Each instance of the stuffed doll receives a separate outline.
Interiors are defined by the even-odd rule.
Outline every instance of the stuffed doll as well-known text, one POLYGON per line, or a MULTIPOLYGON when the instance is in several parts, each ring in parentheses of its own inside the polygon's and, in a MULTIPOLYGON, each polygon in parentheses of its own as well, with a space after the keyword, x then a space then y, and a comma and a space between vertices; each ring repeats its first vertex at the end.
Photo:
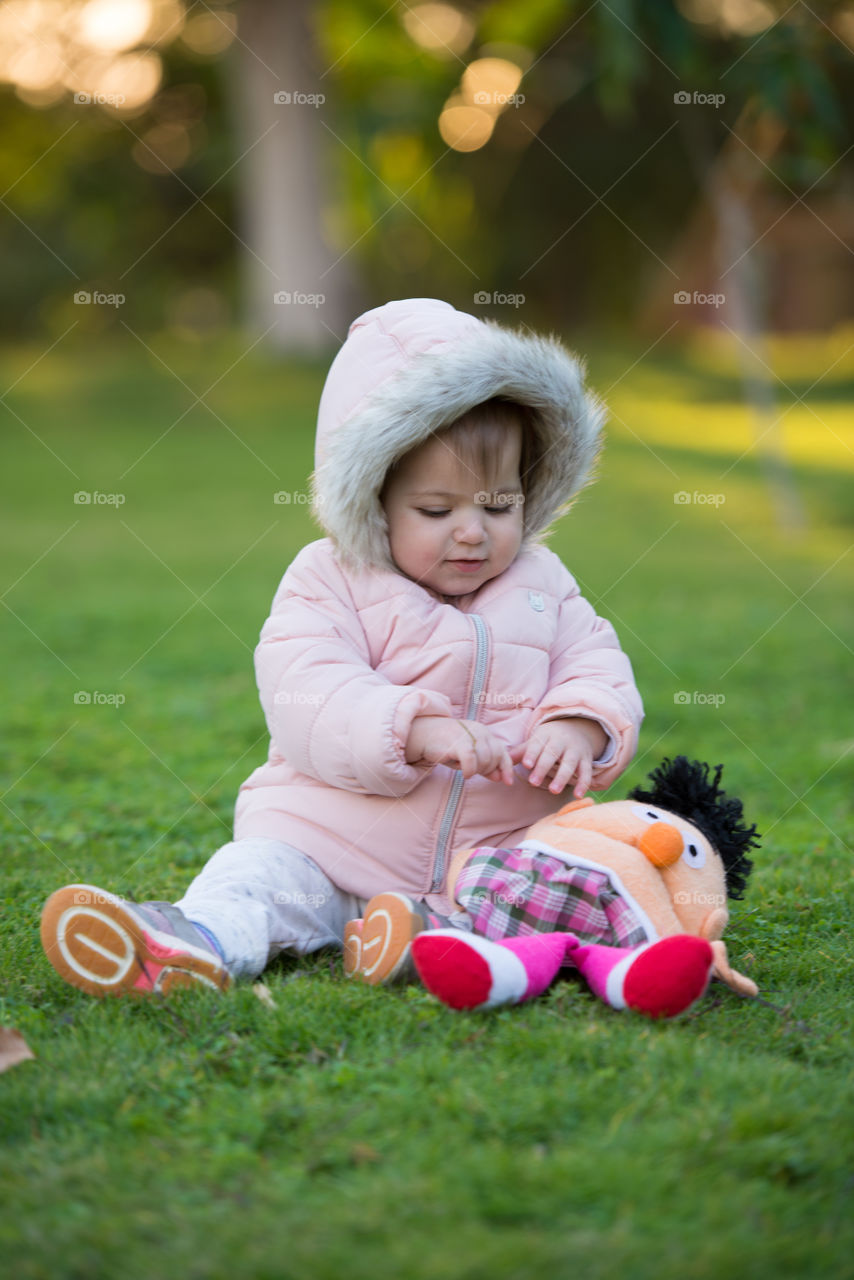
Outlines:
POLYGON ((586 796, 533 825, 518 849, 462 849, 450 865, 448 887, 472 929, 448 928, 402 894, 388 892, 370 900, 363 920, 349 923, 345 935, 345 972, 370 982, 387 981, 413 967, 426 987, 443 1002, 457 1009, 486 1008, 528 1000, 546 989, 564 964, 576 968, 596 995, 614 1008, 630 1008, 654 1018, 676 1016, 702 996, 713 974, 743 996, 757 996, 756 984, 730 967, 722 935, 728 920, 727 897, 740 898, 752 865, 745 854, 758 843, 755 827, 743 824, 741 802, 720 790, 721 764, 710 779, 708 765, 681 757, 665 761, 650 774, 651 788, 635 787, 627 800, 598 803, 586 796))

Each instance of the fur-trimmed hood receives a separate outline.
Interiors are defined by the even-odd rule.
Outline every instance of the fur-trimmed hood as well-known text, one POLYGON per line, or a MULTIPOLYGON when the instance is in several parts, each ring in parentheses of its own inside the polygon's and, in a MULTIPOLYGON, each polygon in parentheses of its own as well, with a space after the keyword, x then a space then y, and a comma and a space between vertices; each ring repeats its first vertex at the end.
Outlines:
POLYGON ((527 496, 525 507, 525 546, 537 541, 589 478, 599 449, 599 433, 606 413, 603 404, 584 387, 584 365, 555 339, 533 336, 476 318, 434 298, 392 301, 355 319, 328 373, 319 407, 313 487, 315 517, 332 539, 343 562, 353 567, 394 568, 388 547, 387 522, 378 497, 391 464, 476 405, 499 395, 534 409, 543 453, 548 456, 527 496))

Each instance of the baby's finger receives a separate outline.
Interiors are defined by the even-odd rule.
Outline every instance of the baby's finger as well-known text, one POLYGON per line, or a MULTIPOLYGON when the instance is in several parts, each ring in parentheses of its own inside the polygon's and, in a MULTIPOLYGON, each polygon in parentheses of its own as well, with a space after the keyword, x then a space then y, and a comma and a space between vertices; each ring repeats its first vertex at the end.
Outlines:
POLYGON ((503 784, 507 783, 507 779, 503 770, 499 767, 491 772, 484 775, 488 780, 503 784))
POLYGON ((491 747, 490 754, 481 763, 480 772, 486 777, 491 780, 511 785, 514 780, 514 769, 509 752, 497 739, 491 737, 491 747))
POLYGON ((565 789, 578 768, 580 777, 581 763, 575 753, 566 751, 549 787, 551 793, 557 795, 565 789))
POLYGON ((585 755, 580 760, 578 766, 576 784, 573 793, 576 799, 582 799, 589 788, 592 781, 592 760, 585 755))
POLYGON ((448 758, 446 762, 451 767, 456 767, 462 772, 464 779, 469 779, 479 771, 479 763, 476 750, 473 743, 466 741, 447 752, 448 758))
POLYGON ((530 769, 534 768, 538 758, 547 745, 546 741, 542 736, 541 731, 536 730, 523 745, 523 757, 522 762, 525 768, 530 769))
POLYGON ((507 785, 513 786, 515 778, 514 764, 511 753, 505 749, 502 753, 498 771, 503 782, 507 785))
POLYGON ((554 764, 557 758, 557 753, 552 747, 545 745, 540 752, 532 769, 528 779, 529 783, 535 786, 539 786, 554 764))

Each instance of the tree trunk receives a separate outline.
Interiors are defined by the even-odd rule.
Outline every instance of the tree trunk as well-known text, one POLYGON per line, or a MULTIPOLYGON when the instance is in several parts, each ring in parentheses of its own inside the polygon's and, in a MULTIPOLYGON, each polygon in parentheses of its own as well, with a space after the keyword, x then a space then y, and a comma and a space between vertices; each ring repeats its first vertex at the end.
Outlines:
MULTIPOLYGON (((771 369, 771 359, 765 338, 763 274, 760 267, 761 250, 751 214, 751 200, 763 177, 761 167, 754 154, 734 141, 724 149, 722 160, 713 170, 707 187, 717 220, 717 257, 720 286, 726 297, 725 311, 735 335, 746 401, 750 407, 756 451, 776 512, 778 527, 791 533, 804 531, 806 520, 798 490, 784 451, 771 369)), ((742 123, 751 138, 753 152, 770 160, 782 133, 770 120, 749 122, 745 111, 742 123)))
POLYGON ((243 0, 238 9, 238 39, 231 48, 228 72, 236 126, 243 316, 248 328, 282 351, 307 353, 327 349, 343 341, 356 310, 348 259, 336 263, 340 253, 326 242, 321 226, 328 179, 324 161, 329 159, 331 134, 324 126, 321 115, 328 109, 313 32, 312 0, 243 0))

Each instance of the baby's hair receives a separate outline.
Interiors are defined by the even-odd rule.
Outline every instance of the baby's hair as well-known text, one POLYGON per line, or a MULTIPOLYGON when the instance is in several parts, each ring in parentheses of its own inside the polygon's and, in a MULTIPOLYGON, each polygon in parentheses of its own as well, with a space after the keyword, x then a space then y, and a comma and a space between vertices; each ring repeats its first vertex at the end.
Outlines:
POLYGON ((438 432, 438 436, 445 441, 462 463, 488 480, 495 476, 499 459, 513 428, 520 428, 521 438, 520 475, 523 494, 527 495, 540 455, 535 413, 528 407, 500 397, 496 397, 476 405, 438 432))
MULTIPOLYGON (((444 441, 464 466, 468 467, 488 484, 497 474, 499 461, 512 429, 519 426, 521 432, 520 477, 523 495, 526 500, 541 461, 542 451, 535 410, 499 396, 476 405, 445 426, 436 431, 433 438, 444 441)), ((405 454, 393 462, 386 474, 380 497, 381 502, 389 483, 403 461, 405 454)))
POLYGON ((648 775, 654 787, 647 789, 638 786, 629 792, 629 798, 659 806, 682 817, 701 831, 719 854, 724 864, 728 897, 741 898, 753 864, 745 855, 751 847, 759 845, 756 825, 744 825, 742 802, 734 797, 729 797, 719 786, 723 765, 717 764, 713 777, 709 779, 709 765, 679 755, 672 762, 667 758, 648 775))

